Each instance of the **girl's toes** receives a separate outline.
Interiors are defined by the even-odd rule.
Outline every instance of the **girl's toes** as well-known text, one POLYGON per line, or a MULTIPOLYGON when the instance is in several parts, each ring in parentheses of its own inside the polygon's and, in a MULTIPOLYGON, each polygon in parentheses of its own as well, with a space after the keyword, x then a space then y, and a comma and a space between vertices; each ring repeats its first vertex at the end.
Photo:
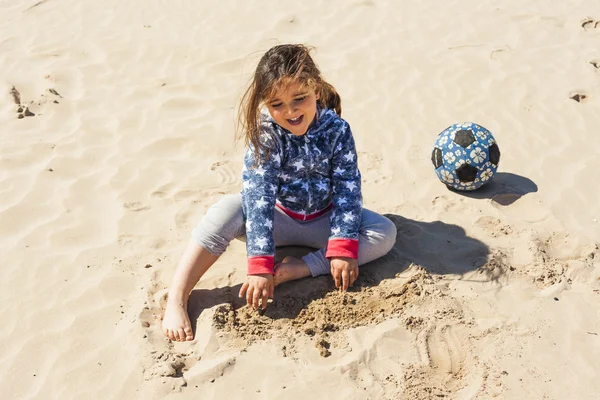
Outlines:
POLYGON ((185 334, 185 340, 187 340, 189 341, 193 340, 193 333, 191 328, 190 327, 186 327, 184 330, 185 334))

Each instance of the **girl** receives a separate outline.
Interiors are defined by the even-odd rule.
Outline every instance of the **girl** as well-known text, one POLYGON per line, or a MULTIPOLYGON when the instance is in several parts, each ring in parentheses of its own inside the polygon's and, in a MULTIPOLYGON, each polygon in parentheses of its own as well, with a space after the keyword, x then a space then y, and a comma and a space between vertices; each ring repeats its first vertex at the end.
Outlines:
POLYGON ((277 284, 309 276, 332 274, 336 287, 345 290, 358 278, 359 266, 385 255, 395 243, 396 228, 390 220, 374 212, 362 208, 361 181, 354 141, 348 123, 341 118, 341 100, 334 88, 324 80, 304 45, 279 45, 268 50, 260 60, 251 83, 242 99, 240 110, 240 123, 248 150, 244 160, 242 194, 226 196, 210 208, 192 233, 192 237, 178 266, 170 289, 162 326, 167 338, 178 341, 193 340, 193 334, 187 311, 189 294, 200 278, 225 250, 232 239, 245 237, 248 257, 248 276, 238 295, 246 298, 248 306, 265 308, 277 284), (274 265, 275 247, 297 245, 321 249, 301 258, 286 257, 281 264, 274 265))

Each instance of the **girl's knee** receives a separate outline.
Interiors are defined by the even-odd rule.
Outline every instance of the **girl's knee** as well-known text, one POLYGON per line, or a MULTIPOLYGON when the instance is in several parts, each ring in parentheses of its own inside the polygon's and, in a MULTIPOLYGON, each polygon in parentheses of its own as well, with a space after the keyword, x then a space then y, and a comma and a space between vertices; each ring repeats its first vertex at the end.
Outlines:
POLYGON ((208 209, 195 228, 192 232, 192 236, 197 243, 207 249, 214 254, 220 254, 224 252, 230 241, 244 234, 245 230, 240 195, 229 195, 222 198, 216 203, 208 209))
POLYGON ((361 228, 362 233, 364 233, 368 236, 375 236, 387 242, 395 243, 397 233, 397 229, 394 223, 386 217, 374 212, 367 210, 363 210, 363 225, 361 228))
POLYGON ((387 217, 381 216, 382 219, 381 224, 381 233, 384 240, 386 249, 386 253, 391 250, 394 245, 396 241, 397 233, 397 229, 394 223, 389 219, 387 217))
POLYGON ((364 239, 364 245, 368 247, 365 254, 365 260, 370 261, 386 254, 392 249, 396 242, 397 233, 397 229, 394 223, 389 219, 377 213, 367 210, 363 210, 363 222, 361 228, 361 235, 364 239))
POLYGON ((201 222, 208 224, 215 228, 230 230, 229 228, 243 226, 243 215, 241 199, 241 195, 228 195, 223 197, 216 203, 207 210, 201 222))

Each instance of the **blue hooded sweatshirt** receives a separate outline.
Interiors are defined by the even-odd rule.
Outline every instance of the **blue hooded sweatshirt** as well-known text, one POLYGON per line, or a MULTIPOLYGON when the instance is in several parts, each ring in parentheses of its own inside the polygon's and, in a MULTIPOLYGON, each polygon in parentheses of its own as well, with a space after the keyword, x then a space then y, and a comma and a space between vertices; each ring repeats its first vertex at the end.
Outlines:
POLYGON ((358 255, 358 235, 362 212, 361 175, 358 168, 355 144, 349 124, 331 110, 318 107, 315 121, 303 136, 296 136, 276 123, 267 112, 261 113, 261 141, 270 151, 267 158, 262 151, 260 160, 255 160, 254 147, 250 146, 245 156, 242 177, 242 202, 247 238, 248 274, 273 274, 275 248, 273 236, 273 226, 275 206, 291 217, 300 221, 310 221, 332 210, 330 218, 330 234, 325 257, 347 257, 356 259, 358 255))

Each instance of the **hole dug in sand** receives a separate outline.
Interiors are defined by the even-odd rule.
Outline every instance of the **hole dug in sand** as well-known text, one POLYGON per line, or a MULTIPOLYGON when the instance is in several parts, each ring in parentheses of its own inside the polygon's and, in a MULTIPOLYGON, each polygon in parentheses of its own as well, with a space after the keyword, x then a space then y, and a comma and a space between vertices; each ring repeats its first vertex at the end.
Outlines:
MULTIPOLYGON (((376 287, 361 287, 345 293, 335 290, 331 287, 298 297, 287 296, 275 299, 264 312, 252 310, 246 306, 237 309, 231 304, 226 304, 217 308, 213 317, 213 323, 218 329, 232 333, 250 343, 276 336, 292 338, 297 334, 314 338, 316 346, 323 357, 330 356, 333 344, 329 334, 352 328, 380 323, 388 319, 402 316, 409 303, 413 303, 420 297, 430 293, 434 284, 431 276, 422 269, 402 283, 400 278, 384 280, 376 287)), ((408 326, 419 326, 420 322, 411 317, 408 326)))

